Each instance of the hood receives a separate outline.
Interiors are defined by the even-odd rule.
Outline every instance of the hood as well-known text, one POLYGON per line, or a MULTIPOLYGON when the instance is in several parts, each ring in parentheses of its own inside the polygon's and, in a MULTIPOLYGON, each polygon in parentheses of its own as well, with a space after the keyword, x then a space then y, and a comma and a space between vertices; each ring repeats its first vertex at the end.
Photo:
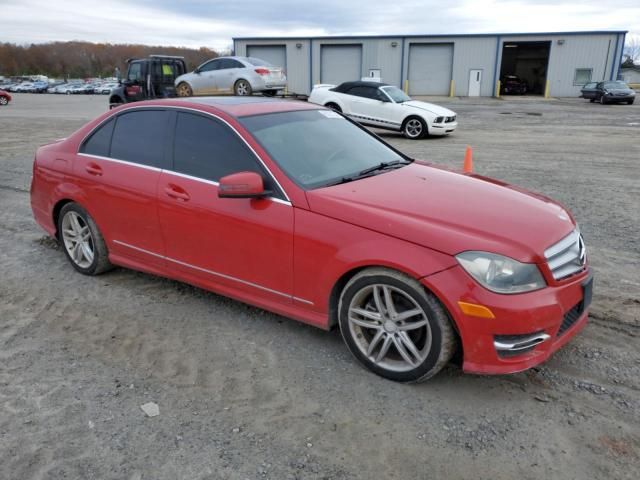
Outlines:
POLYGON ((452 255, 469 250, 480 250, 509 256, 522 262, 533 263, 544 263, 544 250, 570 233, 575 227, 573 219, 563 207, 549 199, 488 178, 459 173, 421 163, 415 162, 408 166, 371 177, 339 185, 308 191, 307 196, 312 211, 452 255))
POLYGON ((411 100, 399 104, 407 107, 414 108, 430 112, 437 116, 452 116, 456 115, 456 113, 446 108, 433 104, 425 102, 415 100, 411 100))

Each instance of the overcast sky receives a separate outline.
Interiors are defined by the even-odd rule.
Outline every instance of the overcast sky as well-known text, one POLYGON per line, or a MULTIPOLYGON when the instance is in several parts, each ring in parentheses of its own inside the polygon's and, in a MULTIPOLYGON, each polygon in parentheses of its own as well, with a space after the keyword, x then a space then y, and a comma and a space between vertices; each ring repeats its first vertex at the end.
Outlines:
POLYGON ((204 46, 217 49, 230 48, 232 37, 253 36, 271 36, 369 34, 415 34, 527 32, 594 30, 629 30, 632 36, 640 39, 640 0, 618 0, 612 3, 600 0, 585 0, 570 2, 547 0, 464 0, 429 1, 401 0, 369 0, 362 2, 343 0, 319 0, 314 2, 279 0, 132 0, 0 0, 0 41, 25 44, 52 41, 81 40, 96 42, 133 43, 197 47, 204 46))

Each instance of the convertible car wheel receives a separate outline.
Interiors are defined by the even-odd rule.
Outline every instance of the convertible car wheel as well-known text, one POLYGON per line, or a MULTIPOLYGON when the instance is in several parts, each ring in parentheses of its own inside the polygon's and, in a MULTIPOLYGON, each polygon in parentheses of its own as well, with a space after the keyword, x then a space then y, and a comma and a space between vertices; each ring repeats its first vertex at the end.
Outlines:
POLYGON ((418 139, 422 138, 426 135, 427 131, 427 127, 425 123, 421 118, 415 117, 409 117, 405 122, 403 126, 403 132, 406 137, 410 139, 418 139))
POLYGON ((445 311, 437 299, 429 293, 414 279, 395 271, 382 268, 371 268, 358 273, 346 285, 341 295, 339 305, 339 317, 340 329, 345 342, 354 356, 369 369, 382 377, 401 382, 418 382, 430 378, 443 368, 453 355, 456 343, 453 328, 445 311))
POLYGON ((58 227, 59 237, 62 242, 66 256, 77 271, 87 275, 96 275, 113 268, 108 259, 108 251, 104 240, 96 224, 86 211, 79 205, 75 203, 68 203, 62 208, 58 220, 58 227))

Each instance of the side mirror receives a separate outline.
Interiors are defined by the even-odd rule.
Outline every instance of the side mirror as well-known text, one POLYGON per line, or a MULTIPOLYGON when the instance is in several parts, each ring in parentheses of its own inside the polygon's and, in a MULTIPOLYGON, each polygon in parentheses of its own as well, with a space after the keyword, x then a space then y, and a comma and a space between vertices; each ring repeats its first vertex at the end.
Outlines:
POLYGON ((258 173, 245 171, 228 175, 219 179, 218 197, 223 198, 259 198, 271 194, 271 191, 264 189, 264 185, 263 178, 258 173))
POLYGON ((195 74, 199 74, 201 73, 199 69, 197 68, 195 69, 194 69, 193 73, 195 74))

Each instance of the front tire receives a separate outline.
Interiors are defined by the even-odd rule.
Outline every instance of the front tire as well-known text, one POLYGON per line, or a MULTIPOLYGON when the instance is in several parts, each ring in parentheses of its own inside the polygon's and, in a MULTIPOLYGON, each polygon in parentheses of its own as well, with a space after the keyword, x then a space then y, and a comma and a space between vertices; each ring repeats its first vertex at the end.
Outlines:
POLYGON ((2 96, 0 96, 0 105, 4 105, 3 106, 8 104, 8 99, 6 97, 2 96))
POLYGON ((423 138, 427 135, 427 124, 423 119, 419 117, 414 116, 406 119, 402 127, 402 131, 405 136, 410 139, 415 140, 423 138))
POLYGON ((85 209, 78 204, 72 202, 67 204, 61 209, 58 219, 58 235, 66 255, 73 267, 79 272, 86 275, 97 275, 113 268, 108 258, 108 251, 103 237, 94 221, 85 209))
POLYGON ((234 88, 234 94, 237 96, 250 96, 252 93, 252 88, 249 82, 243 79, 235 81, 234 88))
POLYGON ((178 97, 189 97, 193 96, 193 91, 189 84, 185 82, 181 82, 177 87, 176 92, 178 97))
POLYGON ((634 100, 631 100, 627 101, 628 106, 629 105, 632 105, 634 102, 634 100))
POLYGON ((455 333, 446 312, 436 297, 426 291, 419 282, 399 272, 384 268, 369 268, 358 273, 347 283, 341 294, 338 307, 340 331, 344 340, 352 354, 368 369, 385 378, 400 382, 420 382, 432 377, 442 369, 453 356, 456 344, 455 333))
POLYGON ((603 94, 600 98, 600 104, 604 105, 606 104, 606 100, 604 95, 603 94))

